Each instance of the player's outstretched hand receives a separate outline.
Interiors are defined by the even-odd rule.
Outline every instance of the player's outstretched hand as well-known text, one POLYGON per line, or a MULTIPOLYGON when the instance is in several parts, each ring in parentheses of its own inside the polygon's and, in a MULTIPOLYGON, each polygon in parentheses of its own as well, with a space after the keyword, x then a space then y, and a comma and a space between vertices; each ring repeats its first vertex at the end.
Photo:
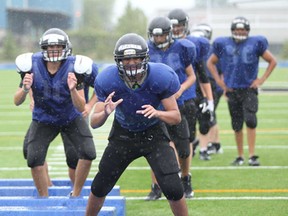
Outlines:
POLYGON ((143 110, 137 110, 136 112, 137 114, 141 114, 148 118, 158 117, 158 110, 156 110, 153 106, 149 105, 144 105, 142 106, 143 110))
POLYGON ((106 99, 104 103, 105 107, 104 110, 107 115, 110 115, 115 109, 123 100, 124 99, 119 99, 118 101, 114 102, 112 101, 113 95, 114 97, 115 92, 112 92, 106 99))

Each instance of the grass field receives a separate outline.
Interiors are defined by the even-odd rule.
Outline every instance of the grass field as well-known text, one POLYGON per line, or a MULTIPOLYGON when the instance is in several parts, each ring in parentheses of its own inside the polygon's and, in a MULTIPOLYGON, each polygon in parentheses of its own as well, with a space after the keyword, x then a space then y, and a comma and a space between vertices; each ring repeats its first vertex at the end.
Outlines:
MULTIPOLYGON (((231 162, 236 156, 236 147, 225 100, 222 98, 217 112, 220 131, 221 142, 224 149, 224 154, 213 155, 211 161, 200 161, 197 154, 192 162, 191 172, 193 177, 193 185, 195 192, 195 198, 187 201, 190 215, 208 216, 212 215, 231 216, 229 215, 244 216, 267 215, 283 216, 288 214, 288 111, 288 92, 260 92, 259 97, 258 127, 257 134, 256 154, 260 156, 261 167, 250 167, 246 164, 240 167, 229 166, 231 162)), ((18 108, 13 104, 13 96, 19 84, 19 75, 14 71, 0 71, 1 76, 0 85, 1 93, 0 102, 0 178, 31 178, 30 171, 27 167, 22 152, 22 144, 25 133, 31 120, 28 101, 18 108)), ((121 189, 121 194, 127 198, 127 216, 137 215, 142 216, 167 216, 172 215, 167 201, 163 199, 153 202, 147 202, 143 200, 149 191, 151 182, 149 168, 145 160, 139 159, 131 164, 117 183, 121 189)), ((61 178, 68 178, 61 139, 57 137, 50 146, 47 158, 52 179, 61 178)), ((112 118, 101 128, 92 131, 94 136, 97 153, 97 158, 93 163, 89 178, 94 177, 97 166, 107 142, 106 141, 112 118)), ((276 69, 264 86, 288 87, 288 69, 276 69)), ((247 163, 248 152, 246 144, 245 153, 247 163)))

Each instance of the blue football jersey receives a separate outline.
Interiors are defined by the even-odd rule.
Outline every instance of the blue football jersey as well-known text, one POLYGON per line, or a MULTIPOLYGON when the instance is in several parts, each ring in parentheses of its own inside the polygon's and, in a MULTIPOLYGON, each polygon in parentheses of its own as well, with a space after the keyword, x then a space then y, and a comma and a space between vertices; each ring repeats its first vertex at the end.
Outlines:
POLYGON ((213 43, 213 52, 221 61, 221 66, 224 77, 225 84, 230 88, 248 88, 251 84, 257 77, 258 73, 259 58, 268 48, 268 42, 266 38, 262 36, 249 36, 247 39, 241 42, 237 43, 230 37, 220 37, 216 39, 213 43))
MULTIPOLYGON (((194 83, 192 87, 195 91, 196 93, 198 90, 198 93, 201 92, 199 85, 199 71, 197 71, 197 66, 195 66, 203 61, 206 62, 207 58, 208 59, 210 48, 210 44, 208 39, 204 37, 197 37, 189 35, 188 34, 185 38, 194 44, 196 48, 196 58, 194 62, 192 62, 193 68, 197 77, 197 81, 194 83)), ((195 97, 199 95, 195 93, 195 97)), ((201 94, 202 96, 202 93, 201 94)))
MULTIPOLYGON (((196 48, 192 43, 185 39, 180 39, 182 40, 177 40, 172 43, 167 50, 164 51, 155 46, 151 41, 148 42, 150 62, 156 62, 165 64, 171 67, 175 71, 179 78, 181 84, 187 79, 187 75, 185 70, 196 58, 196 48)), ((183 92, 182 96, 177 99, 178 105, 183 105, 185 101, 196 96, 192 87, 183 92)))
POLYGON ((153 118, 149 119, 141 114, 136 113, 137 110, 142 110, 141 105, 151 104, 154 108, 158 108, 161 103, 161 100, 169 97, 176 93, 180 89, 180 84, 176 73, 169 67, 163 64, 148 63, 148 69, 146 78, 139 88, 133 90, 127 86, 120 76, 116 65, 107 66, 96 78, 94 88, 96 94, 99 100, 104 102, 108 95, 114 91, 116 91, 112 101, 116 101, 122 98, 123 102, 116 107, 115 113, 115 117, 122 127, 132 131, 143 131, 151 126, 156 124, 159 120, 158 118, 153 118))
MULTIPOLYGON (((188 35, 185 39, 189 40, 190 41, 194 44, 195 44, 196 49, 197 57, 195 61, 196 61, 196 63, 207 59, 209 55, 210 47, 210 45, 209 40, 203 37, 196 37, 188 35)), ((196 66, 194 65, 193 65, 194 67, 196 66)), ((195 68, 194 69, 195 71, 195 68)))
POLYGON ((45 61, 43 60, 43 56, 41 52, 39 52, 32 55, 32 67, 31 71, 33 74, 33 82, 32 87, 34 102, 33 117, 32 115, 32 119, 40 122, 57 126, 61 126, 66 125, 76 118, 77 116, 81 115, 73 105, 71 97, 69 88, 67 82, 68 72, 74 72, 74 66, 75 58, 74 56, 70 56, 64 61, 55 75, 51 76, 47 70, 45 61))

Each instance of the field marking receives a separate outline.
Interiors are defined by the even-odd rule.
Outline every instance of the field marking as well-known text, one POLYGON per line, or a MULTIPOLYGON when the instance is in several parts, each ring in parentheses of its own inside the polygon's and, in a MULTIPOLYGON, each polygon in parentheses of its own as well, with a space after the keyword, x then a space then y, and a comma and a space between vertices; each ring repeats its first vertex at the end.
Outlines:
MULTIPOLYGON (((191 166, 190 170, 225 170, 236 170, 243 169, 241 170, 252 169, 284 169, 288 169, 288 166, 260 166, 256 167, 250 166, 225 166, 213 167, 209 166, 205 167, 195 167, 191 166)), ((129 170, 136 170, 134 171, 141 170, 150 170, 150 168, 149 166, 143 167, 136 167, 132 166, 127 168, 129 170)))
MULTIPOLYGON (((262 197, 252 196, 254 197, 246 196, 244 197, 194 197, 191 199, 186 199, 187 202, 191 201, 202 200, 237 200, 288 200, 288 197, 269 197, 265 196, 267 197, 260 196, 262 197)), ((144 200, 147 198, 145 197, 125 197, 125 199, 131 201, 144 200)), ((167 200, 165 199, 167 198, 163 197, 158 200, 167 200)))
MULTIPOLYGON (((257 170, 255 169, 262 170, 266 170, 264 169, 273 170, 284 169, 288 169, 288 166, 261 166, 257 167, 249 166, 225 166, 213 167, 209 166, 201 167, 193 167, 192 165, 191 169, 192 171, 195 170, 240 170, 238 169, 245 170, 252 169, 257 170)), ((52 175, 58 175, 62 174, 66 175, 67 173, 67 167, 49 167, 49 173, 52 175), (66 172, 61 172, 61 171, 65 171, 66 172)), ((19 171, 30 170, 30 168, 28 167, 0 167, 0 171, 12 171, 10 172, 19 171)), ((149 166, 145 166, 139 167, 138 167, 133 166, 129 167, 125 170, 141 171, 146 170, 150 170, 150 168, 149 166)), ((49 164, 53 164, 53 162, 49 162, 49 164)), ((63 165, 67 163, 63 162, 63 165)), ((94 170, 94 168, 91 168, 91 170, 94 170)), ((61 163, 57 163, 55 164, 59 164, 61 163)))
MULTIPOLYGON (((288 193, 288 189, 201 189, 192 190, 196 193, 288 193)), ((148 193, 152 190, 150 189, 141 189, 121 189, 121 192, 124 193, 148 193)), ((287 197, 288 199, 288 196, 287 197)))
MULTIPOLYGON (((256 148, 259 149, 288 149, 288 145, 257 145, 256 143, 256 148)), ((0 151, 18 151, 23 149, 23 147, 22 145, 19 145, 15 146, 8 146, 0 147, 0 151)), ((99 149, 100 145, 102 148, 102 146, 106 147, 107 145, 106 141, 105 139, 105 144, 102 144, 98 142, 98 144, 96 144, 96 147, 97 157, 100 157, 101 153, 105 152, 104 151, 104 149, 99 149)), ((64 151, 64 148, 62 142, 60 145, 56 146, 51 146, 50 145, 49 150, 57 150, 64 151)), ((236 144, 234 145, 223 145, 224 152, 227 149, 231 149, 235 150, 236 148, 236 144)), ((245 144, 244 149, 248 149, 248 146, 246 145, 245 144)), ((63 153, 56 152, 55 155, 59 154, 65 154, 63 153)))

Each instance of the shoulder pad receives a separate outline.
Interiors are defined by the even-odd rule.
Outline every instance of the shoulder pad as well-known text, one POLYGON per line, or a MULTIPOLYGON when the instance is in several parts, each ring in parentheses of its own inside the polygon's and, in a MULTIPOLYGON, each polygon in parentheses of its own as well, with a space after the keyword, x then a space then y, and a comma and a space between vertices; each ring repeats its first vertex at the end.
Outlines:
POLYGON ((93 62, 92 59, 86 56, 80 55, 76 55, 75 57, 76 59, 74 65, 74 69, 76 73, 81 74, 90 75, 92 71, 92 66, 93 62))
POLYGON ((17 72, 20 73, 25 73, 30 71, 32 67, 32 57, 33 53, 26 53, 22 54, 16 57, 15 63, 17 68, 17 72))

